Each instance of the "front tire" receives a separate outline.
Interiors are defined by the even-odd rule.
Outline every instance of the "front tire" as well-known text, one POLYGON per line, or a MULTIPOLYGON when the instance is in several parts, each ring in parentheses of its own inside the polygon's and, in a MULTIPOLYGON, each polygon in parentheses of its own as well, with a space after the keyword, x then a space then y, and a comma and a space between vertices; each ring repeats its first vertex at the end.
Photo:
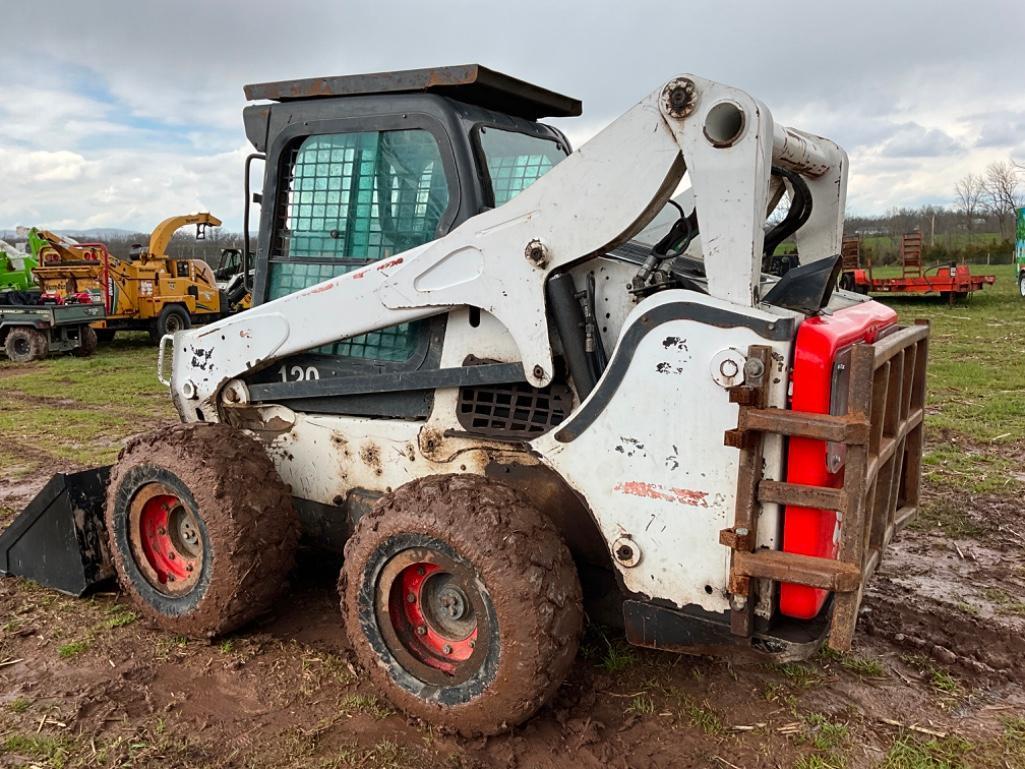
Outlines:
POLYGON ((1025 299, 1025 270, 1019 274, 1018 283, 1019 291, 1021 296, 1025 299))
POLYGON ((581 588, 571 555, 553 525, 519 493, 504 485, 471 475, 444 475, 414 481, 383 497, 369 514, 361 519, 347 545, 339 586, 344 625, 358 662, 382 693, 398 707, 431 723, 469 735, 494 734, 526 720, 549 700, 562 683, 575 658, 583 623, 581 588))
POLYGON ((121 586, 139 611, 164 630, 192 637, 211 637, 232 631, 268 610, 280 592, 294 559, 299 527, 288 489, 258 441, 224 424, 181 424, 133 438, 122 452, 111 476, 105 513, 110 551, 121 586))
POLYGON ((27 327, 16 327, 9 331, 5 340, 5 351, 9 359, 18 363, 24 363, 46 358, 49 352, 49 340, 47 335, 36 329, 27 327))

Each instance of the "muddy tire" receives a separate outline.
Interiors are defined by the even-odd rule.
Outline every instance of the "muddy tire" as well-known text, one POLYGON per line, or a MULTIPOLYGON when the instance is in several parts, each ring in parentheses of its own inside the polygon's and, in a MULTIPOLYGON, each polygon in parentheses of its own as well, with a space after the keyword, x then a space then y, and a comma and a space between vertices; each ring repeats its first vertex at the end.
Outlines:
POLYGON ((10 330, 7 335, 4 344, 6 353, 9 359, 15 362, 23 363, 46 358, 49 352, 49 340, 46 334, 33 328, 23 327, 17 327, 10 330))
POLYGON ((555 694, 574 661, 583 624, 581 587, 571 555, 552 523, 513 488, 474 475, 445 475, 416 480, 383 497, 358 524, 346 547, 339 587, 344 625, 358 662, 379 689, 394 705, 425 721, 469 735, 494 734, 526 720, 555 694))
POLYGON ((80 345, 72 350, 72 354, 77 357, 88 357, 95 353, 98 343, 97 332, 89 326, 83 326, 80 331, 80 345))
POLYGON ((192 637, 211 637, 234 630, 267 611, 278 596, 293 563, 300 528, 289 491, 258 441, 225 424, 180 424, 133 438, 121 453, 111 476, 105 513, 110 552, 121 587, 145 616, 167 631, 192 637))
POLYGON ((177 331, 186 330, 191 327, 191 319, 186 309, 180 305, 174 304, 169 304, 164 306, 160 314, 151 327, 150 332, 151 339, 158 343, 163 336, 176 333, 177 331))

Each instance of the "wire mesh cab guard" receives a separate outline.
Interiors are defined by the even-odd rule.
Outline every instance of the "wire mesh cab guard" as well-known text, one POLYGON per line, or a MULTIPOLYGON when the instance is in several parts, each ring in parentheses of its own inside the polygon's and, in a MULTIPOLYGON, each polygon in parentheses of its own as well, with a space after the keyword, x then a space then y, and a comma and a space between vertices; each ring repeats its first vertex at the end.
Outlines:
MULTIPOLYGON (((837 416, 766 407, 764 381, 731 389, 731 400, 740 405, 737 429, 726 432, 725 443, 741 450, 734 526, 720 532, 720 542, 731 549, 730 581, 731 603, 731 630, 735 635, 750 636, 753 632, 756 580, 794 583, 834 591, 827 645, 841 652, 851 647, 864 585, 878 567, 884 550, 894 535, 915 516, 919 504, 927 353, 929 330, 928 322, 920 321, 884 336, 872 344, 858 344, 852 348, 847 415, 837 416), (755 548, 759 506, 765 502, 836 510, 841 516, 839 553, 836 559, 755 548), (762 434, 806 437, 847 446, 843 485, 838 489, 768 480, 762 477, 762 434)), ((769 370, 770 349, 754 345, 748 352, 769 370)))

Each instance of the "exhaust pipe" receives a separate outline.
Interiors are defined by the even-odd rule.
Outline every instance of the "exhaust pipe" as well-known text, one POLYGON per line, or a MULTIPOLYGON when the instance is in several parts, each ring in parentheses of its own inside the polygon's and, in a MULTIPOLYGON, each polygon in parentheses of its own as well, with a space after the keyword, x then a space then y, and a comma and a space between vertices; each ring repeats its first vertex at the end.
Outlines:
POLYGON ((114 575, 107 549, 107 540, 103 513, 110 465, 80 472, 56 474, 0 536, 0 576, 16 576, 26 578, 77 598, 114 575))

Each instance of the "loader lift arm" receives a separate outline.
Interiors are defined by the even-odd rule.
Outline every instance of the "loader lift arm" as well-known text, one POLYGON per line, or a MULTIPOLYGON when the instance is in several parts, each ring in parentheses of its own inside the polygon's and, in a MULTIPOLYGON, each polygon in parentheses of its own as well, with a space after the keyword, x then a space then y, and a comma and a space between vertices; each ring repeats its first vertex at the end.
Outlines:
POLYGON ((506 327, 518 347, 526 380, 537 388, 552 381, 553 361, 544 302, 544 284, 551 272, 626 242, 652 220, 689 172, 701 232, 709 295, 745 306, 758 304, 766 211, 773 196, 771 166, 778 165, 804 176, 814 202, 811 217, 797 236, 805 262, 839 254, 847 175, 847 155, 831 141, 775 124, 767 107, 741 90, 686 74, 658 88, 510 202, 476 216, 443 237, 301 291, 258 306, 239 317, 224 320, 175 337, 170 384, 180 413, 187 422, 214 418, 224 386, 231 382, 230 398, 247 400, 245 384, 233 380, 278 358, 392 325, 438 315, 455 306, 473 306, 491 313, 506 327))

